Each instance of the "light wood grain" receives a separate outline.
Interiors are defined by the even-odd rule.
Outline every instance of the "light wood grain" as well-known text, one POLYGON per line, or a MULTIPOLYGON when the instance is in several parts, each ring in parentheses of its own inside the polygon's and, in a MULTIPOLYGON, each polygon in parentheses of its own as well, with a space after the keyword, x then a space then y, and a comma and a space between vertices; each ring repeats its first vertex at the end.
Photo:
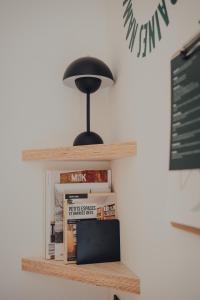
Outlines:
POLYGON ((111 144, 106 144, 92 145, 80 146, 66 147, 47 149, 24 150, 22 153, 22 159, 27 161, 28 160, 63 160, 74 161, 91 160, 89 161, 96 160, 101 160, 101 161, 117 159, 125 157, 132 156, 136 154, 136 142, 125 142, 127 143, 111 144))
POLYGON ((108 287, 119 290, 139 294, 140 292, 140 281, 138 277, 124 266, 121 262, 104 263, 83 265, 78 265, 74 264, 66 265, 62 262, 50 260, 46 260, 37 258, 22 258, 22 270, 25 271, 43 274, 44 275, 49 275, 63 278, 92 284, 97 286, 108 287))
POLYGON ((200 228, 195 227, 187 225, 174 222, 171 222, 171 225, 176 228, 192 233, 199 235, 200 235, 200 228))

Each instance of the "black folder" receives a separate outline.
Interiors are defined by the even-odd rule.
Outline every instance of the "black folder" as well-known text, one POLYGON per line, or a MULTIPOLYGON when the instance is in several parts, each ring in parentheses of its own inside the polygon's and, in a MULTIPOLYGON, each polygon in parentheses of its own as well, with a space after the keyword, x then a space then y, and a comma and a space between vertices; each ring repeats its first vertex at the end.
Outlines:
POLYGON ((84 221, 79 221, 77 224, 77 264, 85 264, 94 263, 107 262, 120 261, 120 241, 119 224, 118 220, 86 220, 84 221))

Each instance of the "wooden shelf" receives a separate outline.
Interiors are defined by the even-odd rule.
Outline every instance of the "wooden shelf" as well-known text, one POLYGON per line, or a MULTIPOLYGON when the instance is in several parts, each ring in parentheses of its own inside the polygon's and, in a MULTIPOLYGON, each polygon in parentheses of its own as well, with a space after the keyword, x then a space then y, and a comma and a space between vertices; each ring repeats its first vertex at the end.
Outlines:
MULTIPOLYGON (((59 277, 63 278, 92 284, 97 286, 108 287, 119 290, 139 294, 140 292, 140 279, 124 266, 121 262, 104 263, 81 265, 71 264, 67 265, 62 262, 51 260, 46 260, 38 258, 22 258, 22 270, 41 274, 59 277)), ((136 155, 136 142, 127 142, 125 143, 113 144, 105 145, 105 144, 56 148, 50 149, 36 149, 24 150, 22 153, 22 158, 24 161, 39 160, 53 160, 57 161, 61 160, 72 161, 102 161, 118 159, 136 155)), ((106 195, 110 195, 110 193, 103 193, 106 195)))
POLYGON ((193 233, 199 235, 200 235, 200 228, 195 227, 187 225, 174 222, 171 222, 171 225, 176 228, 187 231, 188 232, 193 233))
POLYGON ((71 160, 75 161, 90 160, 92 161, 97 160, 101 161, 112 160, 132 156, 136 154, 136 142, 125 142, 127 143, 111 144, 103 144, 93 145, 64 147, 47 149, 24 150, 22 153, 22 159, 26 161, 31 160, 64 160, 71 161, 71 160))
POLYGON ((67 279, 78 281, 85 283, 89 283, 97 286, 108 287, 119 290, 139 294, 140 292, 140 281, 138 277, 124 266, 121 262, 104 263, 81 265, 76 265, 74 264, 66 265, 62 262, 50 260, 46 260, 37 258, 22 258, 22 270, 25 271, 64 278, 67 279))

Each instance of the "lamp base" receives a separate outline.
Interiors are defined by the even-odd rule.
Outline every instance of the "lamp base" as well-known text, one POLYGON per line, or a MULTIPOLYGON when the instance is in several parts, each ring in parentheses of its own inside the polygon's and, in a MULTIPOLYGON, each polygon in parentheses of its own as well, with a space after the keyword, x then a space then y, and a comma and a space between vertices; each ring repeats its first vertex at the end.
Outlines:
POLYGON ((74 141, 73 146, 83 145, 98 144, 103 144, 103 140, 102 139, 97 133, 89 131, 84 131, 86 132, 83 132, 76 137, 74 141))

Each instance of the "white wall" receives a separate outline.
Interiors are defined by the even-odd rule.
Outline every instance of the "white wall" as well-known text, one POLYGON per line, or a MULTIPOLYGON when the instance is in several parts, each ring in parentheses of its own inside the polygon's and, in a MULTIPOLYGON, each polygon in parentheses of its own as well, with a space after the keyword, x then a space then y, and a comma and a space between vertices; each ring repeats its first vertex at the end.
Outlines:
MULTIPOLYGON (((21 150, 29 148, 55 147, 65 145, 72 145, 74 139, 77 134, 85 130, 85 96, 63 85, 62 79, 66 66, 75 59, 87 55, 95 56, 108 63, 108 55, 109 51, 106 9, 106 1, 84 0, 86 1, 52 0, 4 0, 0 0, 0 37, 1 41, 0 56, 0 134, 1 143, 0 152, 1 163, 0 196, 0 226, 1 230, 0 265, 0 300, 21 300, 46 299, 50 300, 107 299, 107 290, 74 282, 29 273, 21 272, 20 259, 24 256, 42 256, 43 242, 43 224, 44 220, 43 201, 43 186, 44 171, 48 168, 78 168, 95 166, 90 164, 42 163, 37 162, 29 163, 21 161, 21 150)), ((108 99, 106 90, 102 90, 93 95, 91 101, 92 119, 91 129, 98 132, 107 143, 110 139, 108 99)))
MULTIPOLYGON (((186 181, 188 172, 173 172, 168 170, 169 158, 170 114, 170 57, 189 39, 199 30, 199 21, 200 2, 196 0, 190 1, 185 0, 177 2, 175 6, 171 5, 170 1, 166 1, 170 18, 170 23, 168 27, 162 27, 163 38, 157 45, 155 50, 145 58, 137 58, 134 53, 130 52, 125 37, 127 30, 123 26, 123 1, 110 0, 110 25, 112 58, 111 65, 117 75, 117 82, 112 91, 113 141, 136 140, 138 145, 138 153, 136 157, 118 161, 113 164, 114 184, 119 200, 121 225, 122 253, 123 261, 141 278, 141 296, 135 296, 123 293, 117 293, 121 300, 137 299, 144 300, 200 300, 200 261, 199 257, 200 241, 199 236, 194 235, 172 228, 170 224, 173 208, 173 204, 182 192, 181 180, 186 181)), ((158 5, 161 1, 157 0, 144 1, 133 1, 134 7, 134 14, 141 23, 149 20, 158 5)), ((199 172, 192 170, 192 177, 196 182, 192 189, 188 183, 183 187, 188 196, 192 198, 195 193, 200 196, 199 183, 199 172)))
MULTIPOLYGON (((151 55, 144 59, 139 59, 129 52, 122 20, 122 1, 117 0, 54 1, 46 0, 28 1, 0 0, 0 35, 1 39, 0 58, 0 135, 1 139, 0 218, 1 237, 0 258, 0 300, 65 299, 107 299, 110 292, 106 289, 94 287, 74 282, 23 272, 19 269, 21 256, 38 256, 42 254, 43 242, 43 183, 44 171, 48 168, 80 168, 84 166, 91 167, 91 164, 67 164, 49 162, 43 163, 35 162, 31 163, 21 162, 21 150, 27 148, 38 148, 72 144, 74 137, 83 130, 85 125, 84 96, 62 85, 63 72, 71 61, 83 55, 93 55, 107 62, 118 78, 109 99, 107 91, 100 91, 93 96, 92 129, 102 135, 105 142, 135 139, 138 144, 138 155, 134 158, 121 160, 113 164, 114 183, 115 189, 118 193, 121 223, 122 255, 123 261, 141 277, 141 296, 136 296, 125 293, 117 293, 121 300, 137 299, 146 300, 199 300, 200 296, 199 280, 200 276, 199 237, 173 229, 170 225, 170 213, 173 206, 173 198, 178 197, 180 192, 179 179, 181 172, 173 173, 168 171, 170 106, 169 60, 172 54, 199 29, 198 25, 200 2, 183 0, 173 7, 169 5, 170 19, 170 27, 164 29, 162 40, 151 55), (110 32, 106 29, 108 20, 110 25, 110 32), (110 119, 113 125, 111 132, 110 119)), ((150 17, 160 0, 142 1, 134 1, 137 15, 141 22, 150 17)), ((194 191, 186 187, 188 193, 194 191)))

